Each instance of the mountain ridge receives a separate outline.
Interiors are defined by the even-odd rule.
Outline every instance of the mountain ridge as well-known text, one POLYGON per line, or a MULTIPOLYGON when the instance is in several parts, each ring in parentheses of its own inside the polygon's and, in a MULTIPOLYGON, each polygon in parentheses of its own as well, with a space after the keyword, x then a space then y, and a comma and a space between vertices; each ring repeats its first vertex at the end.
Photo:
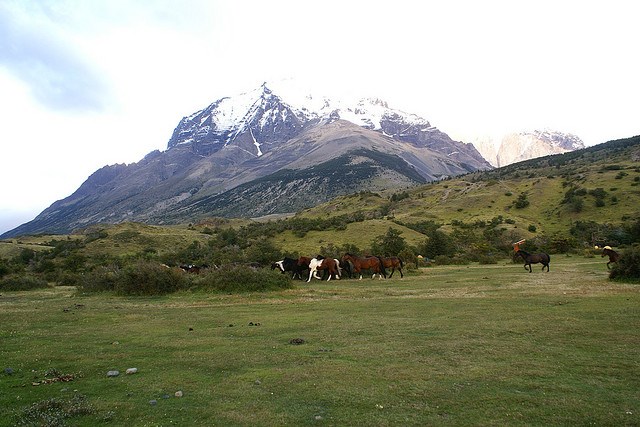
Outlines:
MULTIPOLYGON (((239 186, 284 170, 311 170, 325 174, 341 174, 355 157, 364 162, 373 174, 363 183, 343 180, 340 189, 324 188, 321 199, 310 189, 304 191, 275 179, 272 184, 288 193, 283 196, 303 200, 295 205, 303 208, 347 191, 359 191, 361 186, 376 182, 377 188, 398 188, 453 176, 491 167, 472 145, 452 140, 449 136, 418 116, 391 109, 385 102, 375 98, 363 99, 352 105, 322 97, 295 95, 302 103, 294 106, 264 84, 259 88, 242 96, 221 98, 203 109, 181 118, 164 151, 155 150, 136 163, 106 166, 96 171, 70 196, 55 202, 32 221, 8 232, 4 236, 26 233, 56 232, 62 233, 97 222, 117 223, 124 221, 192 221, 192 215, 212 215, 198 207, 217 205, 198 201, 205 198, 208 202, 239 186), (370 149, 366 156, 349 156, 350 151, 370 149), (331 167, 314 167, 341 157, 343 162, 328 163, 331 167), (403 168, 392 166, 398 161, 402 162, 403 168)), ((270 204, 260 212, 260 192, 265 192, 264 181, 254 187, 254 201, 245 188, 244 196, 258 215, 285 212, 270 204)), ((225 206, 224 214, 230 216, 244 216, 247 210, 225 206)), ((299 181, 295 172, 284 175, 299 181)))

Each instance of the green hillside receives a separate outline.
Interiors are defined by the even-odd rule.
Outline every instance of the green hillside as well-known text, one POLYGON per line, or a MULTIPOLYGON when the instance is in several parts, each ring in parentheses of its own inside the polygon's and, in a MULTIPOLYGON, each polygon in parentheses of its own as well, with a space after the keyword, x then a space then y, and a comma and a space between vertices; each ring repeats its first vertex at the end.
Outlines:
MULTIPOLYGON (((114 225, 96 225, 69 236, 28 236, 4 242, 1 257, 15 256, 21 248, 47 249, 52 241, 81 241, 83 256, 133 257, 140 256, 170 257, 190 246, 198 245, 207 249, 198 251, 201 260, 224 248, 236 248, 221 258, 228 259, 243 252, 246 257, 257 255, 248 249, 257 242, 269 246, 268 251, 297 255, 314 255, 323 248, 351 245, 368 252, 373 242, 391 228, 398 232, 415 254, 425 252, 425 245, 436 229, 452 237, 450 255, 456 252, 509 252, 511 243, 526 237, 535 246, 555 252, 606 244, 618 245, 633 242, 640 214, 640 136, 607 143, 570 153, 535 159, 489 171, 473 173, 456 178, 391 192, 370 192, 365 189, 300 212, 293 217, 268 221, 230 220, 215 218, 197 223, 178 226, 155 226, 133 223, 114 225)), ((188 260, 183 253, 175 262, 196 262, 197 255, 188 260)))
MULTIPOLYGON (((338 216, 360 211, 369 216, 378 216, 359 225, 365 232, 356 233, 350 238, 362 244, 372 235, 383 233, 388 227, 430 221, 441 224, 443 229, 449 232, 475 224, 489 223, 496 218, 502 218, 501 228, 515 240, 543 235, 570 237, 572 228, 577 222, 602 224, 613 227, 621 226, 640 218, 640 137, 606 143, 576 152, 530 160, 491 171, 474 173, 453 179, 424 185, 400 193, 382 194, 378 197, 358 195, 342 197, 299 214, 308 217, 325 217, 338 216)), ((333 239, 340 241, 344 239, 330 231, 315 233, 307 238, 316 244, 333 239)), ((579 243, 597 243, 608 236, 595 236, 593 241, 579 243)), ((421 237, 408 234, 404 237, 413 241, 421 237)))

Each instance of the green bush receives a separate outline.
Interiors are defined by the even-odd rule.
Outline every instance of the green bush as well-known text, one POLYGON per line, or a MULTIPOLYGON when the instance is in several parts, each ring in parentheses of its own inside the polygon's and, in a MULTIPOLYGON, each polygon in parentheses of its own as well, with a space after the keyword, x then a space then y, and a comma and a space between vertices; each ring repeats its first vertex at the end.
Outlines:
POLYGON ((144 261, 139 261, 137 263, 127 266, 119 272, 114 289, 117 294, 122 295, 162 295, 171 293, 179 290, 188 288, 190 284, 189 276, 178 269, 170 268, 154 262, 144 261))
POLYGON ((624 250, 620 252, 620 259, 615 264, 614 263, 609 275, 610 279, 625 281, 634 281, 632 282, 640 281, 640 245, 636 244, 632 247, 624 250))
POLYGON ((196 287, 200 289, 221 291, 228 292, 250 292, 292 288, 293 285, 289 275, 281 274, 278 270, 262 269, 255 269, 246 265, 227 265, 215 270, 211 270, 199 276, 195 281, 196 287))
POLYGON ((517 209, 522 209, 527 207, 530 203, 527 198, 527 194, 523 192, 519 195, 517 199, 513 204, 517 209))
POLYGON ((81 275, 77 273, 67 272, 68 271, 63 271, 56 274, 52 276, 52 281, 56 282, 57 285, 62 286, 77 286, 81 284, 81 275))
POLYGON ((434 262, 438 265, 466 265, 470 264, 470 260, 462 255, 449 256, 443 255, 438 255, 434 258, 434 262))
POLYGON ((30 274, 10 274, 0 279, 0 290, 7 291, 20 291, 45 288, 48 287, 47 281, 37 276, 30 274))
POLYGON ((499 257, 495 255, 491 254, 492 255, 486 254, 482 254, 477 256, 477 261, 482 265, 498 264, 499 257))
POLYGON ((80 288, 85 292, 95 292, 114 291, 120 272, 117 267, 112 267, 100 266, 85 274, 84 274, 80 282, 80 288))

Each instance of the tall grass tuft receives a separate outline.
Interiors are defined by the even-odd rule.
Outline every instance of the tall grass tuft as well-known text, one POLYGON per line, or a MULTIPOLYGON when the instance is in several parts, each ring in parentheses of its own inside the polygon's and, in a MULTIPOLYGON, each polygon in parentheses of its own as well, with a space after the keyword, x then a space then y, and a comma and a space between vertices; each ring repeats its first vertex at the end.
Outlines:
POLYGON ((77 395, 68 400, 52 398, 36 402, 16 414, 14 426, 47 426, 54 427, 67 425, 65 420, 76 417, 93 414, 95 412, 94 408, 90 405, 85 396, 77 395))

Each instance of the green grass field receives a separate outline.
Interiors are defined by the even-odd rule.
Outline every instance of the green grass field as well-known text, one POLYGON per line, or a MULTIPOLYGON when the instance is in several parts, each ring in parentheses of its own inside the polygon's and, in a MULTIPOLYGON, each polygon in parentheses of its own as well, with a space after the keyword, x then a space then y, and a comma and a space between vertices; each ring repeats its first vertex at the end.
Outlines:
POLYGON ((521 265, 504 260, 497 265, 439 266, 417 270, 403 278, 354 280, 298 282, 293 290, 245 295, 183 293, 153 298, 76 295, 75 289, 60 287, 42 291, 3 293, 0 298, 0 427, 26 422, 26 408, 39 401, 71 401, 74 395, 84 395, 92 412, 67 419, 67 425, 187 426, 196 425, 378 425, 640 425, 640 285, 609 282, 603 259, 553 255, 550 273, 542 273, 538 264, 530 275, 521 265), (119 377, 107 378, 109 370, 120 370, 119 377), (125 375, 126 368, 138 368, 137 374, 125 375))

